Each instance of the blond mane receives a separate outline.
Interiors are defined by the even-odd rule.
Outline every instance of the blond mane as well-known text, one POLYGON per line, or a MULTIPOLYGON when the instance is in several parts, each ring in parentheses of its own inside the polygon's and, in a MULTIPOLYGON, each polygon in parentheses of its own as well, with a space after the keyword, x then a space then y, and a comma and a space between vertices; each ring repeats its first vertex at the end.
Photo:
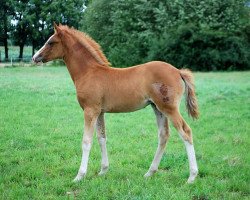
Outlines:
POLYGON ((97 43, 89 36, 87 34, 83 32, 81 32, 73 28, 69 28, 69 27, 64 25, 60 25, 60 27, 61 29, 66 31, 78 41, 82 45, 88 50, 98 63, 105 66, 109 66, 111 65, 106 57, 102 51, 100 45, 97 43))

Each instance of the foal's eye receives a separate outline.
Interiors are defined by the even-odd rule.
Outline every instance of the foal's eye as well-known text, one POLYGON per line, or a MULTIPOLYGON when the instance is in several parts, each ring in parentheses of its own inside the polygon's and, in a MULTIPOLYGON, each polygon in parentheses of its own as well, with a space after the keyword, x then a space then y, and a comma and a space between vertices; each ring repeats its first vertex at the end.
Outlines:
POLYGON ((52 45, 56 43, 54 41, 50 41, 49 40, 48 45, 52 46, 52 45))

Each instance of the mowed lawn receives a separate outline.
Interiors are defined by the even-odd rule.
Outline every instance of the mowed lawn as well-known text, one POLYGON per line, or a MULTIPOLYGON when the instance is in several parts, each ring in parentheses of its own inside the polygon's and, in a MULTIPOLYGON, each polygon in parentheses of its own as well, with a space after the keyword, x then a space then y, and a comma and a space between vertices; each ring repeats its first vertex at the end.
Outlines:
POLYGON ((187 116, 183 100, 181 108, 185 118, 193 130, 194 141, 199 168, 199 175, 194 184, 186 184, 189 173, 188 163, 184 145, 175 130, 171 125, 171 136, 158 171, 153 177, 146 179, 142 176, 147 172, 157 147, 157 133, 155 117, 150 106, 134 113, 106 114, 107 144, 110 166, 109 172, 104 176, 98 177, 100 166, 100 149, 95 135, 86 178, 79 183, 71 182, 77 173, 81 158, 81 146, 83 127, 83 113, 77 101, 74 86, 65 67, 24 67, 22 68, 0 68, 0 199, 135 199, 203 199, 250 199, 250 141, 249 137, 250 123, 250 72, 195 73, 197 93, 200 107, 200 120, 194 121, 187 116))

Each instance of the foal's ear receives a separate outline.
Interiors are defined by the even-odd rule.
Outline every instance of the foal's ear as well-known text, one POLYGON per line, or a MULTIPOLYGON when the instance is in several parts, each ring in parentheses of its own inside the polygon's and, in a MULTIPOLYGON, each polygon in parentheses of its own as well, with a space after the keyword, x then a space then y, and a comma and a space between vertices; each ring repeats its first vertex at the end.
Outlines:
POLYGON ((59 25, 58 27, 57 25, 54 21, 53 26, 54 24, 54 31, 55 33, 59 33, 60 31, 59 25))

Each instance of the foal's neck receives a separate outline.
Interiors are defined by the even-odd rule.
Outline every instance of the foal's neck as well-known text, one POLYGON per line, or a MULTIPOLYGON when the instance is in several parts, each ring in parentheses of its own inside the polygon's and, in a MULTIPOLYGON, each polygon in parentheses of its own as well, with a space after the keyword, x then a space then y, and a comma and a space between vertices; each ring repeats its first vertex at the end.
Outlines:
POLYGON ((76 80, 77 80, 83 77, 87 74, 87 72, 94 68, 99 66, 100 65, 98 62, 92 55, 83 45, 76 41, 72 44, 74 45, 66 46, 65 50, 66 49, 64 58, 63 58, 66 65, 73 81, 75 84, 76 80))

